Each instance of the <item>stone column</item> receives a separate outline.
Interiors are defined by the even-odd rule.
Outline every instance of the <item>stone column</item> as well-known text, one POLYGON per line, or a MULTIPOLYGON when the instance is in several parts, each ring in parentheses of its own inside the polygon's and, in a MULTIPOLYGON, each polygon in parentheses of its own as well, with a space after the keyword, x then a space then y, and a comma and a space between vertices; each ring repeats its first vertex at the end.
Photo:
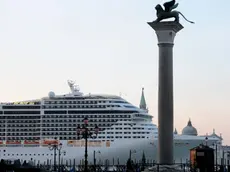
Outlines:
POLYGON ((154 22, 148 23, 155 31, 158 39, 159 53, 159 70, 158 103, 158 162, 161 164, 173 164, 174 160, 173 151, 174 144, 173 137, 173 129, 174 129, 173 125, 174 121, 173 108, 173 50, 174 40, 176 33, 180 31, 184 27, 180 23, 176 22, 154 22))

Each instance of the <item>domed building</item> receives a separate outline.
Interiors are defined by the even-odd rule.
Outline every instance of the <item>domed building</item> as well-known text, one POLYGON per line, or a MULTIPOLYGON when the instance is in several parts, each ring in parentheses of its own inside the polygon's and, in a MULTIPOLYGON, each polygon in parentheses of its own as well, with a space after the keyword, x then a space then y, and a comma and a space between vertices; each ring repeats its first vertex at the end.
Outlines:
POLYGON ((190 118, 187 125, 182 131, 182 135, 188 135, 197 136, 198 135, 197 130, 196 128, 192 126, 192 125, 190 118))

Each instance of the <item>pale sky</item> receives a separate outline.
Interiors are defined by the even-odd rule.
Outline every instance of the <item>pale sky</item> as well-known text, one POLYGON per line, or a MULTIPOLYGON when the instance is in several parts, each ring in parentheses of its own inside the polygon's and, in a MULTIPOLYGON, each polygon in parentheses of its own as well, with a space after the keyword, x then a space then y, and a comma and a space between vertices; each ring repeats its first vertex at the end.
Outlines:
MULTIPOLYGON (((158 3, 166 2, 162 0, 30 0, 0 0, 0 54, 1 60, 0 75, 1 79, 0 92, 0 102, 34 99, 44 97, 52 90, 57 94, 68 93, 67 79, 75 80, 84 93, 104 93, 117 95, 121 92, 123 97, 135 105, 139 105, 141 89, 144 85, 146 98, 150 112, 154 117, 153 123, 157 123, 158 60, 158 51, 156 35, 152 29, 145 23, 155 20, 154 6, 158 3)), ((229 41, 230 37, 229 0, 177 0, 180 4, 178 8, 189 20, 196 21, 194 25, 187 23, 181 17, 181 22, 185 28, 176 36, 174 50, 174 101, 175 126, 180 134, 190 117, 199 134, 211 133, 214 127, 217 134, 222 133, 226 144, 230 144, 230 104, 230 72, 229 41)))

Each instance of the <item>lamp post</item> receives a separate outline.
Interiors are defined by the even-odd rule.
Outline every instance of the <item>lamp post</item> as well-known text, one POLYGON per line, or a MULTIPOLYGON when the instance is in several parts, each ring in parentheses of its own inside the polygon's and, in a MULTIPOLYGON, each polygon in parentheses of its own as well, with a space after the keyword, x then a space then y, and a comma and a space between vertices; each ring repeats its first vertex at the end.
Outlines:
POLYGON ((82 127, 79 126, 81 125, 78 125, 77 130, 77 138, 78 140, 83 139, 85 139, 85 157, 84 172, 88 172, 88 151, 87 146, 88 142, 88 138, 95 139, 96 139, 99 131, 99 129, 97 125, 95 125, 94 133, 89 130, 88 125, 88 119, 86 116, 83 121, 84 123, 82 127))
MULTIPOLYGON (((56 172, 56 152, 57 150, 60 151, 62 147, 62 143, 59 144, 55 142, 54 144, 49 144, 49 146, 48 146, 51 151, 53 150, 54 152, 54 171, 56 172)), ((60 160, 59 162, 59 167, 60 165, 60 160)))

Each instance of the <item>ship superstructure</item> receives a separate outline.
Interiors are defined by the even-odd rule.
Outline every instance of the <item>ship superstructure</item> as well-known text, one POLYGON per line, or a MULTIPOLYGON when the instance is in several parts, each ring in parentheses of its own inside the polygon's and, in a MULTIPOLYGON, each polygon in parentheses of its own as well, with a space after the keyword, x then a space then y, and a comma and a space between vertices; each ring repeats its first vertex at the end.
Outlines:
POLYGON ((89 127, 92 128, 97 124, 101 130, 98 138, 102 140, 112 140, 118 138, 149 138, 151 135, 151 131, 158 129, 151 122, 153 117, 147 113, 147 111, 142 110, 132 105, 120 97, 119 96, 101 95, 83 95, 73 83, 72 81, 68 81, 68 83, 72 92, 66 95, 56 96, 54 92, 50 92, 48 97, 43 98, 39 101, 27 101, 2 104, 0 107, 1 130, 1 140, 18 142, 19 141, 37 141, 45 139, 72 140, 76 140, 76 127, 83 122, 84 117, 89 117, 89 127), (142 125, 136 127, 137 122, 145 122, 150 124, 142 125), (131 132, 132 130, 136 131, 131 132))

